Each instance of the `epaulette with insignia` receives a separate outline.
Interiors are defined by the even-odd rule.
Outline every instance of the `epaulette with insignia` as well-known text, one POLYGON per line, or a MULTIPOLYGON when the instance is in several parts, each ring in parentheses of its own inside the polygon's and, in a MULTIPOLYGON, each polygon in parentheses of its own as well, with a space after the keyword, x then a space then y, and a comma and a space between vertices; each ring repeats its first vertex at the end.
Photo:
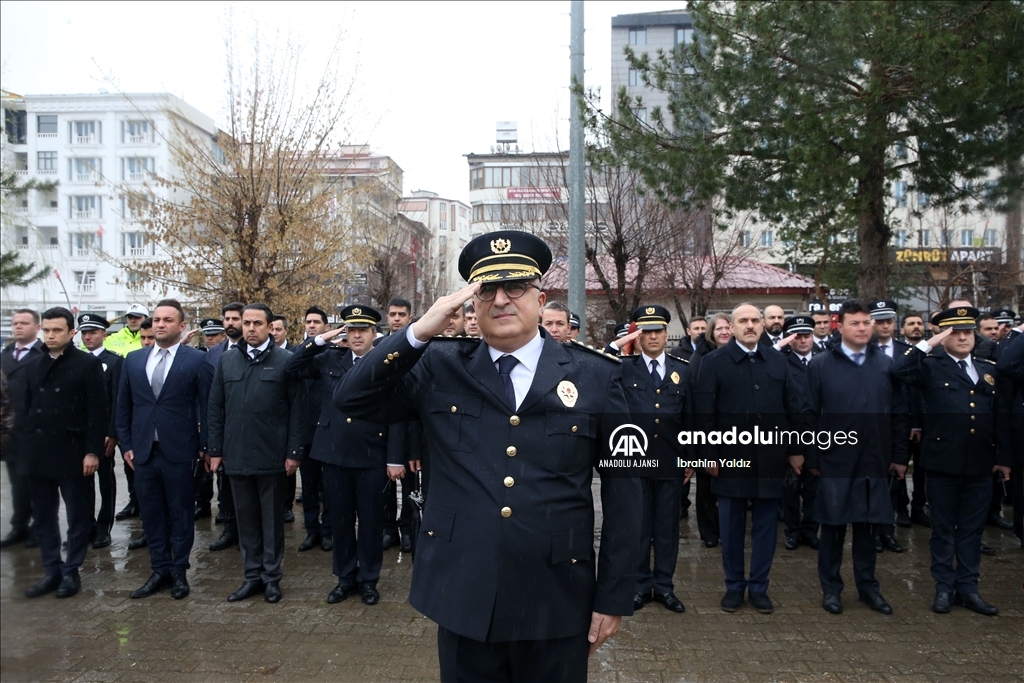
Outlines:
POLYGON ((983 362, 988 363, 992 365, 996 365, 996 361, 986 358, 973 358, 971 359, 975 362, 983 362))
POLYGON ((596 355, 613 362, 621 364, 622 362, 620 358, 611 354, 607 353, 601 349, 597 349, 591 345, 587 345, 577 340, 571 340, 574 347, 596 355))
POLYGON ((449 336, 443 335, 436 335, 432 337, 432 340, 457 341, 480 341, 481 338, 472 336, 462 335, 449 336))
POLYGON ((679 361, 689 364, 689 360, 676 356, 672 354, 666 353, 667 356, 679 361))

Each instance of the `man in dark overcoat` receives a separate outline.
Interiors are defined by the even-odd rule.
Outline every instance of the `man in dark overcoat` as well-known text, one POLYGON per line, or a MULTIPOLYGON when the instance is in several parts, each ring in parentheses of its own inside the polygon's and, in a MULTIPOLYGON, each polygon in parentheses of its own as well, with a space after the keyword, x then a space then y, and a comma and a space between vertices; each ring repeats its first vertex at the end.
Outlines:
POLYGON ((1008 409, 1009 416, 1012 469, 1011 480, 1013 495, 1013 531, 1019 540, 1022 549, 1024 549, 1024 332, 1024 325, 1014 330, 1015 334, 1003 347, 997 365, 998 376, 1004 383, 1010 405, 1008 409))

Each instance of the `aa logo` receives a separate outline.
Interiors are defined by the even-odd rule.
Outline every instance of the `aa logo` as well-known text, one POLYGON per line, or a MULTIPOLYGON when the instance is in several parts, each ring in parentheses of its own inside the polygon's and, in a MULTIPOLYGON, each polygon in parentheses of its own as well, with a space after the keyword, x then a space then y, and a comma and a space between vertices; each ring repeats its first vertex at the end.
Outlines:
POLYGON ((632 424, 623 424, 616 428, 612 433, 609 439, 610 457, 645 457, 648 444, 648 437, 642 429, 632 424))

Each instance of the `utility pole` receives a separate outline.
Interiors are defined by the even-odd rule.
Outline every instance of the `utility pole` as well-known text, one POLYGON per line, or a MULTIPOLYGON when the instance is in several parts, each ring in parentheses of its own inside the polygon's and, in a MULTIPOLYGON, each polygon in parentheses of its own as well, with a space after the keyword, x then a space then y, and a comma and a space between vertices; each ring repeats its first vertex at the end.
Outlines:
POLYGON ((570 126, 570 139, 568 181, 569 203, 569 264, 568 298, 569 308, 580 316, 580 340, 587 340, 586 317, 585 244, 585 192, 584 133, 579 103, 575 93, 576 86, 582 88, 584 83, 584 0, 571 0, 571 27, 570 50, 571 75, 570 126))

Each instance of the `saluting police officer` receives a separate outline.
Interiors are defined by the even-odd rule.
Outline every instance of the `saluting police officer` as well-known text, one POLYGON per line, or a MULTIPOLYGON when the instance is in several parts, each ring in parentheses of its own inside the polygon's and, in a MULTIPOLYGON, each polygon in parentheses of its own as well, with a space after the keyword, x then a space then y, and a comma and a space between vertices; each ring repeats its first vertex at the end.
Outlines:
POLYGON ((936 583, 936 594, 931 607, 935 613, 948 613, 954 603, 984 615, 996 615, 999 609, 983 600, 978 591, 982 537, 988 512, 992 473, 999 472, 1005 482, 1009 480, 1010 467, 1009 444, 1003 442, 999 428, 999 401, 996 393, 995 362, 972 357, 978 309, 964 306, 945 310, 933 317, 932 324, 939 327, 940 333, 910 349, 896 359, 892 373, 903 381, 922 390, 925 409, 924 438, 920 462, 928 471, 927 485, 931 511, 931 571, 936 583))
POLYGON ((395 422, 418 416, 426 433, 432 478, 417 543, 409 603, 437 623, 441 680, 585 681, 588 656, 618 629, 622 616, 632 614, 641 503, 639 481, 600 468, 603 517, 600 551, 595 557, 592 473, 614 432, 629 421, 620 362, 580 345, 556 343, 537 323, 545 298, 539 279, 551 264, 551 251, 538 237, 518 231, 499 231, 474 238, 461 253, 458 270, 471 285, 439 300, 406 332, 383 339, 372 355, 348 372, 333 396, 340 410, 354 417, 395 422), (438 338, 452 313, 473 297, 482 339, 438 338))
MULTIPOLYGON (((666 307, 658 305, 639 306, 632 314, 631 320, 641 332, 638 341, 642 354, 624 358, 622 368, 626 397, 633 423, 641 428, 650 437, 646 457, 673 462, 683 452, 677 441, 677 434, 687 426, 690 409, 690 380, 688 362, 666 354, 667 328, 672 316, 666 307)), ((678 556, 680 511, 684 478, 680 476, 669 478, 645 476, 641 478, 643 509, 639 541, 639 561, 634 608, 638 610, 653 599, 672 612, 685 612, 685 606, 674 594, 673 576, 678 556), (654 567, 652 572, 651 563, 652 546, 654 553, 654 567)), ((693 474, 686 472, 686 481, 693 474)))

